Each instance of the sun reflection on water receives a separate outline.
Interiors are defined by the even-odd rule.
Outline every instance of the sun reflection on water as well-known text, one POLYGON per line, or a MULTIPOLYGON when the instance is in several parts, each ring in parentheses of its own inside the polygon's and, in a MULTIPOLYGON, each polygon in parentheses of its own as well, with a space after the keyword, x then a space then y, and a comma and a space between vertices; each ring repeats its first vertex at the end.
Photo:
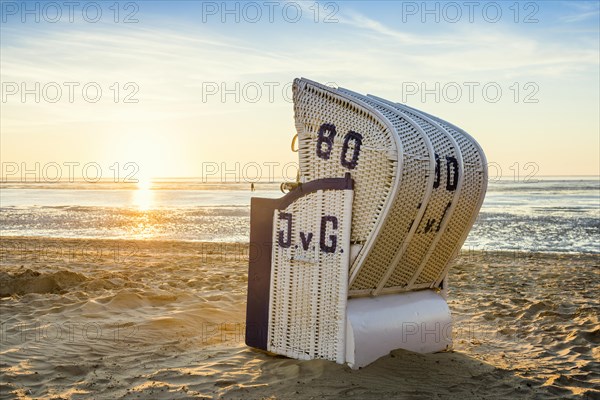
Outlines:
POLYGON ((147 239, 155 236, 157 227, 153 209, 155 205, 155 192, 153 189, 153 183, 152 178, 140 178, 137 184, 137 189, 132 191, 131 203, 134 208, 131 212, 130 216, 131 220, 127 229, 131 238, 140 239, 147 239))
POLYGON ((153 183, 151 178, 140 178, 137 183, 137 190, 134 191, 132 201, 134 206, 135 206, 141 211, 146 211, 152 208, 154 201, 154 194, 152 189, 153 183))

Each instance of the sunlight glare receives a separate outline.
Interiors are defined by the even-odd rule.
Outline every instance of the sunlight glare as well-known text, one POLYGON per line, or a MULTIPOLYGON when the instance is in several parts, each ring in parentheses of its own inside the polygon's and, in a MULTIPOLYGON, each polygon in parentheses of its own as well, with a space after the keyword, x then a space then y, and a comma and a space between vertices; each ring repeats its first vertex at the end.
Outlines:
POLYGON ((147 211, 152 207, 154 198, 154 193, 152 189, 153 181, 151 177, 147 176, 143 176, 138 179, 137 186, 137 190, 134 191, 133 196, 133 204, 139 209, 143 211, 147 211))

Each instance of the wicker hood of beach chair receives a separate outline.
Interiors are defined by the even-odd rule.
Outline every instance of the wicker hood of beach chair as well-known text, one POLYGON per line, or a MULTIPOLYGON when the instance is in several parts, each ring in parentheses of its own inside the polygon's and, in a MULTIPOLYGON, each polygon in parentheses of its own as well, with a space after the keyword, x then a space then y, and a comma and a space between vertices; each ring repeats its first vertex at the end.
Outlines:
POLYGON ((372 96, 365 96, 342 88, 336 89, 304 79, 297 79, 293 85, 296 128, 298 133, 300 174, 302 182, 342 176, 349 171, 355 183, 351 239, 351 255, 349 277, 349 296, 377 295, 440 287, 453 258, 457 254, 474 222, 485 195, 487 176, 485 156, 473 138, 455 126, 417 110, 372 96))

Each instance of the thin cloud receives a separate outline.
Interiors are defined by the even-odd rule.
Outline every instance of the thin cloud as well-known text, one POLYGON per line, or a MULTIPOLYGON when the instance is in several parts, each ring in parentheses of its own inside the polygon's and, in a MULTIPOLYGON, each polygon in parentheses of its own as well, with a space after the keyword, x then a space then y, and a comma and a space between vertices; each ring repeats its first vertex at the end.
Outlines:
POLYGON ((600 17, 600 4, 596 1, 591 2, 562 2, 561 4, 565 7, 569 8, 574 9, 574 13, 565 15, 559 17, 560 20, 569 23, 580 22, 594 18, 597 22, 600 17))

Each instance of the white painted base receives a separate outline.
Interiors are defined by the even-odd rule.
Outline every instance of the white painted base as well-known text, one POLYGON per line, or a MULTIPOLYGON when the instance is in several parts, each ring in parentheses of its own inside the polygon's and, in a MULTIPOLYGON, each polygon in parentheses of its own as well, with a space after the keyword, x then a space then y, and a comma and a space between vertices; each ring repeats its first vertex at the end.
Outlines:
POLYGON ((395 349, 403 349, 420 353, 429 353, 442 351, 450 349, 452 345, 452 334, 451 315, 446 301, 442 295, 432 290, 420 291, 374 297, 357 298, 349 299, 347 307, 346 346, 346 361, 351 368, 356 369, 367 365, 395 349))

